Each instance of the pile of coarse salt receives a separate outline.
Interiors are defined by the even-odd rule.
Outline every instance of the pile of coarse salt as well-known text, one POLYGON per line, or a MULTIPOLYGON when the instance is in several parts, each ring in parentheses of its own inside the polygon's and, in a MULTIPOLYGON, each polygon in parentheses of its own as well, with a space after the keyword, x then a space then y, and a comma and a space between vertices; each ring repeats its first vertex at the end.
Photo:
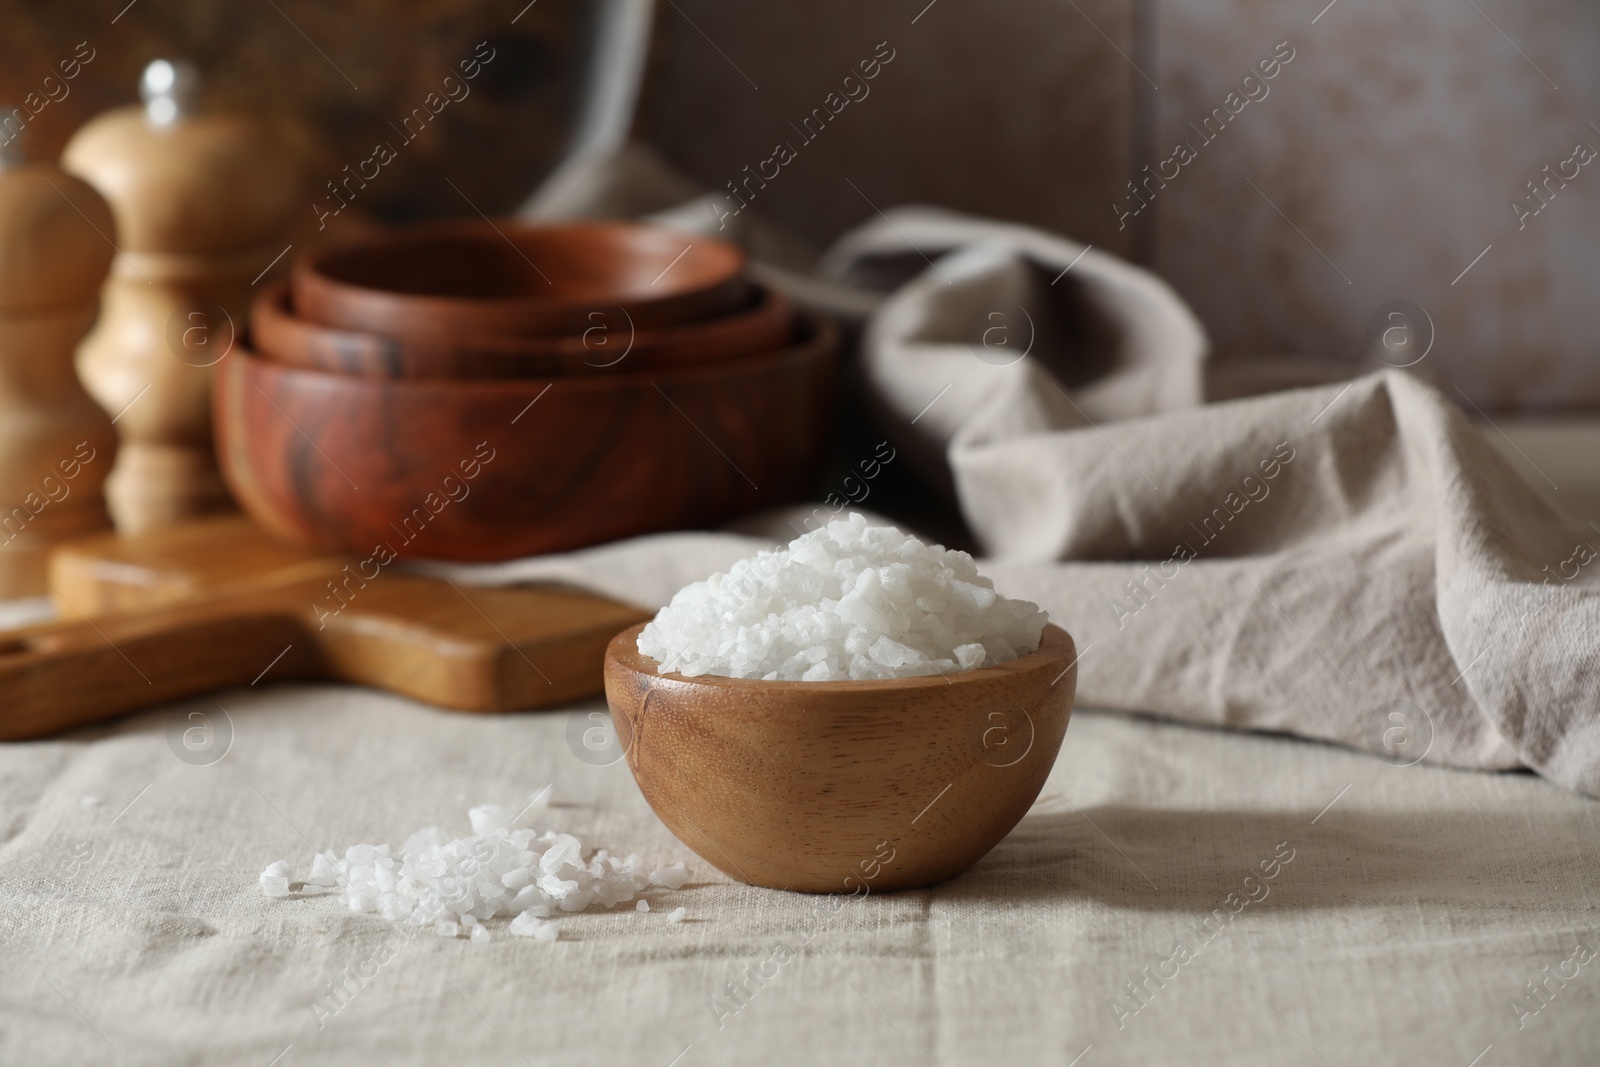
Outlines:
POLYGON ((304 882, 293 882, 287 862, 272 862, 259 876, 263 894, 269 897, 310 896, 341 892, 351 911, 375 912, 386 920, 433 928, 439 936, 490 940, 487 920, 507 916, 510 933, 553 942, 559 934, 551 915, 637 902, 638 911, 650 910, 641 893, 651 886, 679 890, 690 877, 682 862, 654 870, 634 853, 621 860, 601 848, 586 859, 582 842, 570 834, 511 828, 514 813, 492 804, 468 811, 473 835, 454 839, 442 828, 430 827, 411 834, 396 856, 388 844, 351 845, 340 859, 332 850, 316 854, 304 882))
POLYGON ((800 681, 902 678, 998 665, 1037 649, 1047 617, 1034 603, 1000 597, 967 553, 928 545, 889 526, 869 526, 861 515, 854 514, 797 538, 784 550, 764 552, 680 590, 641 632, 637 644, 640 653, 660 661, 659 672, 800 681))

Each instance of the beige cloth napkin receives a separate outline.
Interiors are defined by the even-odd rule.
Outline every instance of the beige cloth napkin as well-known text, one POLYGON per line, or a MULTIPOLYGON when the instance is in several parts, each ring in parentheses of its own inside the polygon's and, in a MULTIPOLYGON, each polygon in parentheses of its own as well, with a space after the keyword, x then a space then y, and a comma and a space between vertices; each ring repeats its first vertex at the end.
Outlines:
MULTIPOLYGON (((1386 371, 1335 384, 1205 404, 1205 399, 1330 377, 1326 365, 1274 362, 1207 369, 1205 335, 1194 316, 1161 280, 1110 255, 1035 230, 920 208, 883 213, 837 242, 808 275, 799 246, 748 215, 722 233, 779 259, 766 276, 846 318, 867 313, 860 355, 886 433, 957 500, 1000 588, 1040 603, 1079 643, 1080 703, 1230 727, 1284 732, 1366 749, 1393 763, 1430 762, 1484 769, 1530 768, 1576 791, 1600 796, 1600 532, 1575 525, 1512 469, 1442 393, 1414 377, 1386 371)), ((635 149, 535 199, 534 214, 643 213, 718 233, 711 197, 681 201, 694 187, 635 149)), ((669 538, 660 573, 689 581, 762 543, 723 536, 669 538)), ((593 571, 582 554, 478 572, 480 582, 593 571)), ((633 587, 633 599, 656 604, 664 591, 633 587)))

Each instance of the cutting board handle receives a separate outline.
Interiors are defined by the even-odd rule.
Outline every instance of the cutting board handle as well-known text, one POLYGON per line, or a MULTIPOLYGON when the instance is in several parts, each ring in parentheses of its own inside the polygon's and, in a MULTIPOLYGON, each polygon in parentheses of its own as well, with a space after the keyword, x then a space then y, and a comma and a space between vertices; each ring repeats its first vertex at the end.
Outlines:
POLYGON ((0 742, 29 739, 226 687, 248 685, 265 675, 274 680, 320 674, 319 656, 297 613, 284 607, 211 604, 168 609, 137 616, 108 616, 93 620, 50 623, 0 634, 0 742))

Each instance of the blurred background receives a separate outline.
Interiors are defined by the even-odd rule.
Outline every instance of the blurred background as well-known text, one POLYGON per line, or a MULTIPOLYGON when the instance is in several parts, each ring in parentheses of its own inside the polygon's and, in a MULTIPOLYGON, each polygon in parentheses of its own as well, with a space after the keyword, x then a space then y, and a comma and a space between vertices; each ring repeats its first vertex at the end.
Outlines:
POLYGON ((1600 170, 1586 165, 1582 146, 1600 146, 1600 6, 1551 0, 1416 0, 1383 6, 1362 0, 1021 0, 998 6, 963 0, 741 4, 725 0, 547 0, 328 3, 309 0, 0 3, 0 99, 25 102, 32 150, 53 155, 90 116, 135 99, 140 69, 160 55, 195 61, 213 93, 298 116, 317 139, 328 175, 368 155, 406 112, 482 41, 495 51, 467 98, 451 105, 376 181, 360 208, 385 221, 513 211, 605 113, 626 120, 632 79, 639 84, 631 131, 687 175, 716 190, 762 159, 884 42, 894 60, 762 193, 754 209, 820 248, 879 207, 920 202, 1039 225, 1147 265, 1171 283, 1202 319, 1218 355, 1307 354, 1358 364, 1378 309, 1400 299, 1424 308, 1434 327, 1433 372, 1487 412, 1571 412, 1600 405, 1600 360, 1591 321, 1600 256, 1600 170), (1270 81, 1240 82, 1273 55, 1290 55, 1270 81), (1230 119, 1210 141, 1199 128, 1220 107, 1230 119), (76 79, 59 81, 59 62, 87 58, 76 79), (1180 140, 1199 147, 1188 163, 1169 163, 1180 140))

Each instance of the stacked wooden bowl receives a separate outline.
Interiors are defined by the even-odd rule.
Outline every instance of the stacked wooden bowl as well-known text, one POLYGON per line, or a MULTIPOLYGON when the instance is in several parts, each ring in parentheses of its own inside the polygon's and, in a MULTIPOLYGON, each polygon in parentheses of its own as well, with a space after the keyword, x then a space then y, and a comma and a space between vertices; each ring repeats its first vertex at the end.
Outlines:
POLYGON ((484 562, 569 549, 654 531, 705 526, 803 495, 821 461, 831 403, 836 332, 827 321, 799 315, 782 295, 749 280, 741 252, 722 241, 643 224, 599 222, 544 226, 485 221, 430 225, 318 248, 298 259, 287 282, 263 290, 252 308, 251 347, 238 346, 219 364, 214 405, 217 446, 224 475, 241 506, 262 525, 294 542, 371 557, 380 566, 393 556, 484 562))

